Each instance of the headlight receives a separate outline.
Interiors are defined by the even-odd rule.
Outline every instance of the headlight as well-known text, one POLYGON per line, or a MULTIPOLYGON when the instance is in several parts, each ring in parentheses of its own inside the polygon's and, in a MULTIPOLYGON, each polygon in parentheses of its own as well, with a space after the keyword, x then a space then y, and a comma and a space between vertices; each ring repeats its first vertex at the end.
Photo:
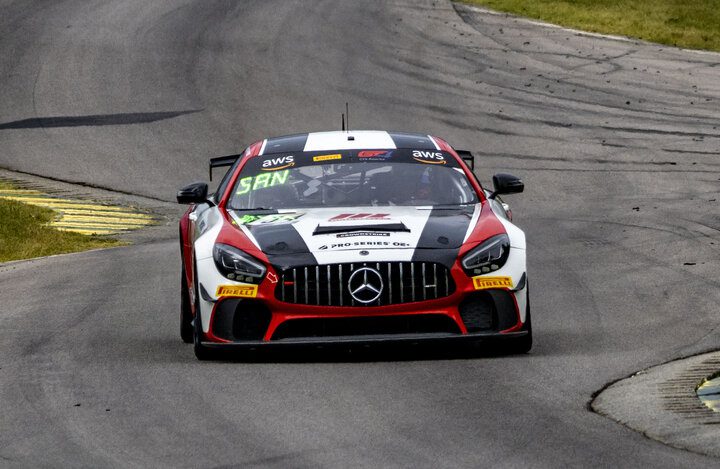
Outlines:
POLYGON ((465 255, 461 262, 463 267, 468 275, 476 275, 488 273, 499 269, 506 263, 510 250, 510 244, 509 237, 505 234, 501 234, 492 237, 485 241, 465 255))
POLYGON ((221 274, 231 280, 252 283, 258 283, 266 272, 266 267, 258 260, 238 249, 228 245, 217 243, 213 249, 213 256, 215 264, 221 274))

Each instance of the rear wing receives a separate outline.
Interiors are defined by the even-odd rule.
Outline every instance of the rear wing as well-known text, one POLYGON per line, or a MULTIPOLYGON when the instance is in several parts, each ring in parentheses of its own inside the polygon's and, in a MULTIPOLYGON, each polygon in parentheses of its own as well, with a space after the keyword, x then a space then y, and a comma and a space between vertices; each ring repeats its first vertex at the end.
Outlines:
POLYGON ((456 150, 456 152, 469 167, 472 170, 474 170, 474 157, 470 151, 466 150, 456 150))
POLYGON ((209 162, 209 180, 212 181, 212 172, 214 168, 221 167, 232 166, 242 154, 237 154, 235 155, 231 155, 211 158, 209 162))

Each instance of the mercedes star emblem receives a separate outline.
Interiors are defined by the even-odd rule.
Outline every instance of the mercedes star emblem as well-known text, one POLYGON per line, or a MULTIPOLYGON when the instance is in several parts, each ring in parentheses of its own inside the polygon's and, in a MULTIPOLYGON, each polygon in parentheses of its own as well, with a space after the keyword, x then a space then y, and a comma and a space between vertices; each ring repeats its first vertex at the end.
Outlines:
POLYGON ((364 304, 371 303, 377 300, 381 295, 383 288, 383 283, 381 274, 375 269, 368 267, 363 267, 354 271, 350 276, 348 282, 349 291, 352 297, 357 301, 364 304))

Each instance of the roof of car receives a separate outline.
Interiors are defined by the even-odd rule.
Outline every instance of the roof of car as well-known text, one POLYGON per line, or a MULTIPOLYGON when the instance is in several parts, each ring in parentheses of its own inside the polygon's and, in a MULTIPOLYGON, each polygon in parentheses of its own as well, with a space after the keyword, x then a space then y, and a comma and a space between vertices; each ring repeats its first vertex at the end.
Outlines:
POLYGON ((277 137, 266 139, 263 143, 260 154, 270 154, 290 152, 312 151, 367 149, 394 149, 398 148, 421 149, 430 149, 439 150, 440 148, 435 138, 427 134, 362 130, 355 130, 351 131, 339 131, 317 132, 277 137))

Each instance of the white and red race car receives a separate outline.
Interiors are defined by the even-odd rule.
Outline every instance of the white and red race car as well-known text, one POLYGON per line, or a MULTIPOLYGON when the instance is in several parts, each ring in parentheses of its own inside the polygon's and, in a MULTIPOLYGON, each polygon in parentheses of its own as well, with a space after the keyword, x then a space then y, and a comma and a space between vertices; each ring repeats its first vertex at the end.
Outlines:
POLYGON ((484 191, 472 170, 472 155, 456 151, 442 139, 428 135, 374 131, 338 131, 293 135, 262 140, 249 146, 243 154, 211 159, 210 167, 230 166, 215 193, 209 196, 207 183, 194 183, 177 192, 178 202, 192 204, 179 223, 182 258, 181 300, 181 337, 187 342, 194 342, 196 357, 206 359, 222 348, 251 348, 303 344, 501 339, 512 352, 527 352, 533 345, 528 292, 525 234, 511 222, 510 212, 496 196, 524 191, 521 179, 504 173, 493 176, 494 191, 484 191))

